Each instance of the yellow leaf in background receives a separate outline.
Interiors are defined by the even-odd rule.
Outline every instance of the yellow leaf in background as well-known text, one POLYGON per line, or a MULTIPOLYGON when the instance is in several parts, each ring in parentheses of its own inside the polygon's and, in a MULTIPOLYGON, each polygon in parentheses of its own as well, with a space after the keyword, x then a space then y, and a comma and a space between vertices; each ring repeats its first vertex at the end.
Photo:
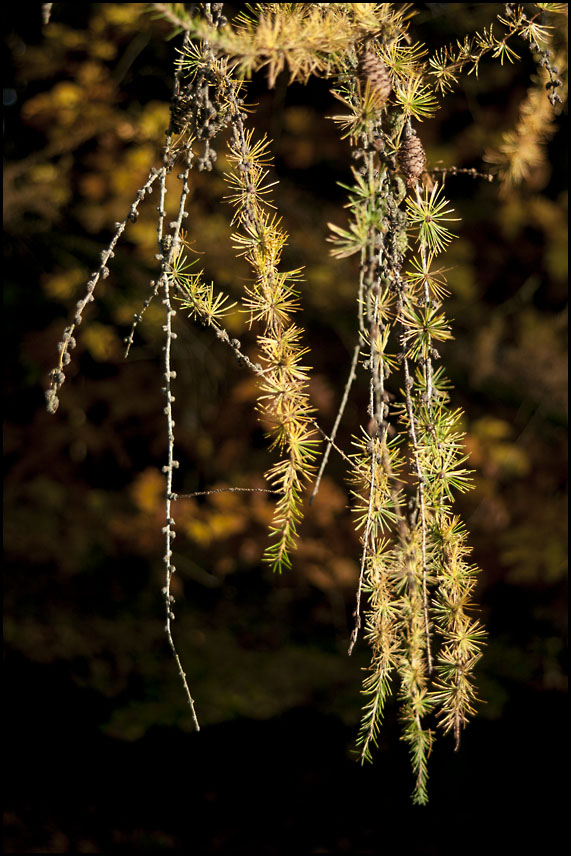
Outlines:
MULTIPOLYGON (((111 184, 115 193, 119 196, 127 195, 131 194, 135 182, 142 180, 143 184, 148 172, 149 168, 153 163, 155 155, 154 147, 150 144, 144 144, 132 147, 122 159, 121 166, 117 165, 114 169, 111 176, 112 180, 111 184)), ((156 224, 155 226, 155 243, 156 241, 156 224)))
POLYGON ((83 97, 83 91, 78 85, 70 81, 62 81, 54 86, 51 95, 53 105, 57 108, 66 108, 75 106, 80 103, 83 97))
POLYGON ((92 321, 89 326, 83 331, 82 341, 86 349, 95 360, 101 362, 118 358, 122 352, 122 344, 120 339, 116 332, 113 328, 92 321))
POLYGON ((491 416, 487 416, 473 422, 467 439, 466 445, 473 457, 474 463, 483 469, 490 478, 510 478, 527 476, 531 469, 531 460, 527 451, 515 441, 509 440, 513 433, 513 427, 509 422, 491 416))
POLYGON ((237 566, 237 562, 234 557, 226 555, 217 561, 214 567, 217 576, 222 578, 234 572, 237 566))
POLYGON ((114 59, 117 53, 117 46, 110 41, 96 40, 91 47, 92 54, 100 60, 107 61, 114 59))
POLYGON ((490 416, 486 416, 471 423, 471 433, 475 434, 482 442, 498 440, 508 437, 512 434, 512 426, 506 421, 490 416))
POLYGON ((28 176, 30 183, 39 184, 47 184, 56 181, 58 178, 58 171, 55 165, 51 163, 41 163, 33 166, 29 171, 28 176))
POLYGON ((130 490, 133 501, 139 510, 146 512, 151 513, 162 507, 164 503, 165 483, 165 477, 158 469, 150 467, 142 472, 131 486, 130 490))
POLYGON ((212 533, 208 525, 203 521, 196 519, 191 519, 182 523, 179 528, 182 528, 186 535, 193 541, 202 547, 206 547, 212 542, 212 533))
MULTIPOLYGON (((218 493, 213 493, 209 498, 211 504, 221 511, 228 511, 236 509, 242 505, 244 501, 244 494, 239 492, 234 492, 225 490, 218 493)), ((220 487, 214 484, 213 489, 220 487)))
POLYGON ((100 201, 104 200, 108 193, 108 184, 105 176, 94 172, 81 177, 79 182, 79 186, 84 197, 94 201, 100 201))
POLYGON ((207 547, 214 541, 224 540, 244 530, 248 521, 246 515, 241 513, 227 514, 214 513, 203 519, 192 517, 179 521, 179 526, 191 540, 203 547, 207 547))
POLYGON ((228 312, 224 317, 224 325, 229 333, 235 335, 240 335, 246 328, 247 321, 246 320, 246 315, 239 309, 235 308, 228 311, 228 312))
POLYGON ((109 72, 101 63, 94 61, 86 61, 81 67, 78 73, 77 79, 87 90, 109 82, 109 72))
MULTIPOLYGON (((164 306, 160 303, 153 301, 147 308, 144 315, 142 323, 138 327, 134 336, 144 338, 148 335, 153 335, 158 326, 164 324, 165 314, 164 306), (145 334, 140 331, 143 326, 145 330, 145 334)), ((133 323, 133 315, 140 312, 142 303, 144 298, 152 293, 149 287, 146 291, 138 292, 144 297, 136 296, 127 303, 121 305, 114 308, 113 314, 113 318, 116 323, 129 326, 133 323)))
POLYGON ((86 32, 80 32, 56 21, 50 20, 50 26, 45 29, 45 38, 58 46, 60 50, 63 48, 70 51, 78 51, 85 50, 88 39, 86 32))
POLYGON ((247 522, 247 518, 245 514, 213 514, 208 521, 212 532, 213 540, 223 540, 244 530, 247 522))
MULTIPOLYGON (((146 262, 152 263, 155 259, 155 255, 157 252, 157 228, 155 223, 141 216, 136 223, 130 225, 129 232, 129 238, 141 251, 141 258, 146 262)), ((162 316, 164 318, 164 309, 162 316)))
POLYGON ((131 186, 132 184, 132 170, 139 170, 147 172, 155 157, 155 151, 154 146, 147 144, 132 148, 125 159, 125 168, 131 172, 131 186))
POLYGON ((290 106, 285 110, 283 119, 285 128, 292 134, 305 134, 310 130, 315 118, 315 112, 304 106, 290 106))
POLYGON ((43 277, 42 282, 43 289, 48 296, 55 299, 67 300, 75 293, 76 289, 85 283, 88 277, 88 271, 83 268, 69 268, 71 269, 49 276, 43 277))
POLYGON ((146 10, 147 4, 141 3, 107 3, 98 5, 102 16, 96 22, 97 28, 99 28, 99 20, 115 27, 125 27, 131 29, 138 19, 146 10))
POLYGON ((26 101, 22 106, 21 113, 22 117, 25 122, 34 124, 34 121, 50 111, 52 104, 51 92, 46 93, 40 93, 26 101))
POLYGON ((169 105, 158 101, 153 101, 146 105, 138 121, 138 125, 140 134, 143 138, 151 140, 156 140, 160 138, 164 135, 164 129, 168 127, 170 111, 169 105))
POLYGON ((516 236, 522 232, 527 222, 528 217, 526 207, 522 205, 518 198, 514 196, 508 199, 499 207, 496 215, 500 225, 503 235, 510 240, 514 240, 516 236))
POLYGON ((500 476, 509 477, 519 477, 527 475, 531 469, 531 462, 528 454, 522 447, 515 444, 502 442, 492 446, 489 453, 490 458, 496 466, 500 476))

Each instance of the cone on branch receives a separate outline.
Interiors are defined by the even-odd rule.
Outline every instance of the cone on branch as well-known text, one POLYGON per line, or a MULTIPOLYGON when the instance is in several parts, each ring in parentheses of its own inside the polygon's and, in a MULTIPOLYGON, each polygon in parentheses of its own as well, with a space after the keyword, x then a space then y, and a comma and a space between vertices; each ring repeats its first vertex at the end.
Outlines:
POLYGON ((359 73, 363 83, 368 84, 371 91, 378 101, 379 106, 383 106, 386 102, 392 90, 392 84, 386 66, 373 50, 369 48, 362 56, 359 63, 359 73))
POLYGON ((184 131, 190 123, 190 118, 192 107, 192 100, 186 93, 180 93, 174 97, 171 103, 171 121, 173 129, 177 133, 184 131))
POLYGON ((426 157, 422 143, 415 131, 411 129, 403 138, 398 153, 397 158, 399 166, 406 179, 409 187, 414 186, 426 169, 426 157))

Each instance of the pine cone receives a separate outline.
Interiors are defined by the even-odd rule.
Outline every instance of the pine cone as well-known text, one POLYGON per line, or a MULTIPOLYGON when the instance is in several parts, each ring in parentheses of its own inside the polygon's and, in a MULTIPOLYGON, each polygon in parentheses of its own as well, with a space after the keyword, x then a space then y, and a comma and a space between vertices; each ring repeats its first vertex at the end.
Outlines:
POLYGON ((380 106, 384 105, 388 99, 392 89, 392 85, 386 67, 381 59, 370 48, 362 57, 359 64, 359 69, 360 75, 364 83, 369 83, 370 90, 377 96, 380 106))
POLYGON ((411 130, 403 139, 400 146, 397 157, 399 166, 406 178, 408 186, 413 186, 426 169, 426 156, 421 142, 415 131, 411 130))
POLYGON ((190 121, 190 115, 192 106, 192 102, 188 95, 182 93, 174 97, 171 103, 171 122, 175 132, 180 133, 186 129, 190 121))

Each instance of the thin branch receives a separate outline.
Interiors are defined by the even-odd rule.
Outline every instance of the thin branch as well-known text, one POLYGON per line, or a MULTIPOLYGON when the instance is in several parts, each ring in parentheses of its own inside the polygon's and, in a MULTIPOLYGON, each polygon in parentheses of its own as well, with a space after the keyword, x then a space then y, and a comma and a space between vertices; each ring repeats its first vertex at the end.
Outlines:
MULTIPOLYGON (((166 398, 165 412, 167 419, 168 443, 168 464, 162 469, 166 476, 165 512, 166 524, 163 530, 166 541, 164 558, 165 566, 165 586, 163 590, 165 597, 166 618, 165 631, 186 693, 195 729, 200 730, 194 704, 185 673, 172 636, 171 621, 175 618, 172 606, 174 599, 170 592, 172 577, 176 570, 172 560, 172 542, 176 536, 174 528, 175 522, 171 515, 171 505, 173 470, 180 465, 174 458, 174 429, 175 423, 172 412, 172 404, 175 399, 171 392, 171 381, 177 374, 171 370, 171 343, 178 336, 172 329, 172 320, 176 313, 171 304, 169 268, 170 263, 180 244, 180 235, 183 219, 187 216, 185 205, 189 191, 188 178, 192 162, 192 153, 190 146, 186 146, 186 167, 179 177, 182 181, 177 219, 169 224, 172 230, 168 244, 169 250, 165 253, 165 243, 163 238, 164 220, 166 214, 165 199, 167 190, 166 183, 166 175, 173 165, 173 159, 171 155, 171 134, 168 133, 163 156, 163 166, 160 171, 160 196, 158 211, 157 237, 162 270, 158 288, 164 288, 164 303, 166 307, 166 322, 163 328, 167 337, 164 346, 165 371, 164 376, 165 384, 163 388, 166 398)), ((175 75, 175 90, 179 87, 180 68, 175 75)))
POLYGON ((435 167, 428 172, 431 177, 437 174, 441 175, 443 180, 442 186, 444 186, 446 175, 458 175, 463 174, 473 178, 481 178, 491 183, 494 181, 495 176, 489 173, 483 173, 478 171, 474 168, 459 168, 455 166, 447 168, 441 168, 435 167))
POLYGON ((355 625, 352 633, 348 650, 350 656, 357 640, 361 624, 361 617, 360 613, 361 599, 365 570, 369 541, 369 536, 371 528, 373 499, 375 482, 376 463, 374 453, 371 456, 371 472, 370 477, 371 481, 369 495, 367 519, 365 534, 363 540, 363 548, 361 557, 360 572, 356 598, 356 606, 352 616, 355 618, 355 625))
POLYGON ((330 437, 328 438, 328 442, 316 480, 312 495, 309 501, 309 505, 311 505, 319 489, 320 482, 327 463, 331 448, 334 446, 334 441, 347 403, 350 389, 356 377, 356 369, 360 348, 360 343, 357 343, 354 349, 349 375, 346 383, 342 399, 330 437))
POLYGON ((278 490, 258 488, 226 487, 228 488, 225 488, 212 489, 204 491, 198 491, 191 493, 178 494, 176 493, 171 493, 169 498, 173 501, 183 498, 191 498, 197 496, 202 496, 224 492, 259 492, 273 494, 277 494, 282 493, 278 490))
POLYGON ((311 423, 323 437, 324 439, 328 441, 330 445, 348 464, 352 465, 352 462, 349 456, 339 447, 334 443, 332 438, 323 430, 315 420, 311 420, 311 423))
POLYGON ((146 310, 152 301, 157 296, 159 289, 159 285, 156 281, 151 281, 150 284, 153 289, 150 296, 146 298, 139 313, 135 313, 133 317, 134 318, 129 335, 129 336, 124 339, 125 348, 124 359, 128 357, 134 338, 134 334, 137 326, 141 321, 146 310))
POLYGON ((174 520, 171 516, 171 501, 173 469, 178 467, 178 461, 174 461, 174 427, 175 423, 172 416, 172 403, 174 399, 171 393, 171 340, 177 336, 172 330, 172 316, 177 313, 171 308, 168 276, 163 275, 162 280, 165 295, 164 302, 167 310, 166 331, 166 340, 164 348, 165 382, 164 388, 167 402, 165 409, 167 418, 168 436, 168 463, 163 469, 167 479, 166 498, 166 524, 163 530, 166 540, 164 559, 165 565, 165 585, 163 592, 165 596, 166 616, 165 631, 185 689, 195 729, 200 730, 193 699, 188 684, 185 673, 172 636, 171 623, 175 617, 172 608, 175 599, 171 594, 171 586, 172 576, 176 569, 172 561, 172 543, 176 535, 174 528, 174 520))
POLYGON ((151 168, 147 182, 137 191, 136 198, 124 220, 116 224, 116 231, 108 247, 101 254, 101 264, 98 270, 94 272, 87 284, 85 296, 77 302, 73 323, 65 328, 62 340, 58 344, 59 357, 58 364, 50 373, 50 386, 45 393, 47 411, 53 415, 57 410, 59 405, 58 391, 65 381, 65 373, 64 369, 71 361, 69 351, 76 347, 76 341, 73 334, 82 321, 83 312, 87 303, 94 301, 93 293, 100 278, 105 279, 109 276, 108 260, 114 256, 114 249, 128 222, 137 220, 139 204, 152 189, 153 184, 161 173, 154 168, 151 168))

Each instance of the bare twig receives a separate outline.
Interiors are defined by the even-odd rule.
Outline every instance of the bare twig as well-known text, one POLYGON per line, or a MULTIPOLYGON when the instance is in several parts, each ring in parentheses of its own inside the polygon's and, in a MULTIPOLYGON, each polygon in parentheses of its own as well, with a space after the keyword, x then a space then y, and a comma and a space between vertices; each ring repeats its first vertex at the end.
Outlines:
POLYGON ((50 373, 50 387, 45 391, 47 411, 53 415, 57 410, 59 405, 58 391, 65 381, 65 374, 64 367, 70 364, 71 359, 69 351, 77 346, 73 334, 77 326, 81 325, 84 308, 88 303, 94 301, 93 293, 100 278, 104 279, 109 276, 108 260, 114 256, 114 249, 129 221, 137 221, 139 204, 152 189, 153 184, 159 176, 159 172, 153 167, 144 186, 137 191, 136 198, 132 204, 128 214, 122 222, 116 224, 116 231, 108 247, 101 254, 101 264, 98 270, 94 272, 87 284, 85 296, 77 302, 73 323, 65 328, 62 340, 58 344, 59 357, 58 364, 50 373))
POLYGON ((345 387, 341 403, 325 450, 315 484, 309 503, 311 505, 319 489, 320 482, 327 463, 331 448, 334 446, 334 442, 348 399, 350 389, 356 377, 356 369, 360 348, 359 342, 355 346, 349 374, 345 387))
POLYGON ((228 487, 226 488, 220 488, 181 494, 173 493, 170 494, 170 499, 174 501, 184 498, 191 498, 197 496, 204 496, 224 492, 259 492, 271 494, 280 494, 279 490, 259 488, 228 487))
POLYGON ((444 186, 446 175, 458 175, 463 174, 473 178, 481 178, 489 182, 493 182, 495 177, 489 173, 483 173, 478 171, 474 168, 459 168, 455 166, 447 168, 432 168, 429 173, 431 176, 438 174, 442 176, 444 186))
POLYGON ((164 559, 166 571, 164 592, 166 608, 166 618, 165 631, 184 686, 189 704, 194 725, 198 732, 200 728, 193 699, 190 691, 185 673, 172 636, 171 623, 175 618, 172 606, 174 598, 171 594, 171 586, 172 576, 176 569, 172 561, 172 543, 176 535, 174 528, 174 520, 171 516, 171 501, 173 469, 178 466, 178 461, 174 461, 174 427, 175 423, 172 416, 172 403, 174 399, 171 393, 171 368, 170 357, 171 341, 176 335, 172 330, 172 317, 176 312, 172 310, 170 301, 169 280, 167 276, 162 277, 165 296, 164 301, 167 310, 166 331, 166 340, 164 348, 165 382, 165 393, 167 402, 165 410, 167 416, 168 438, 168 463, 163 469, 167 479, 166 496, 166 523, 163 531, 165 535, 166 543, 164 559))
POLYGON ((328 435, 319 425, 315 420, 312 420, 311 423, 329 444, 348 464, 352 464, 352 462, 348 455, 339 447, 333 442, 333 438, 328 435))

